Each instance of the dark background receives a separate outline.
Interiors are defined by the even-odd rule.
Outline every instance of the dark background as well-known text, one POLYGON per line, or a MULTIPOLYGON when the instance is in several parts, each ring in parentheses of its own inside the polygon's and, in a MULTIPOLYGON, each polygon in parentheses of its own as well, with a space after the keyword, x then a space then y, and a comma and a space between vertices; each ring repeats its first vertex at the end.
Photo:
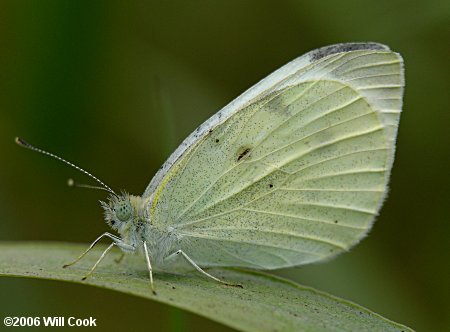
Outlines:
MULTIPOLYGON (((442 331, 450 328, 450 292, 449 147, 450 143, 449 86, 450 4, 448 0, 422 1, 260 1, 0 1, 0 240, 16 241, 27 240, 90 242, 107 229, 98 200, 106 197, 102 192, 69 189, 65 184, 68 177, 89 183, 84 176, 57 162, 19 148, 12 141, 19 135, 39 146, 57 153, 91 171, 115 189, 123 188, 135 194, 141 194, 155 172, 177 145, 202 122, 246 89, 288 61, 312 49, 332 43, 354 41, 379 41, 404 55, 406 67, 406 91, 389 196, 371 234, 352 251, 328 263, 283 270, 278 273, 301 283, 353 301, 387 317, 421 331, 442 331)), ((95 316, 101 330, 229 330, 223 326, 167 306, 109 291, 78 285, 38 280, 1 278, 0 283, 0 315, 95 316)))

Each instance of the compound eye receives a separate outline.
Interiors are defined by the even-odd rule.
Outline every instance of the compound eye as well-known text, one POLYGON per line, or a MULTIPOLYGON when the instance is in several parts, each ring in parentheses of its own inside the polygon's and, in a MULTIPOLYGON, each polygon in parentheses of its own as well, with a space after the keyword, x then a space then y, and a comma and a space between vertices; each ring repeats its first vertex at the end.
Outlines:
POLYGON ((126 221, 131 218, 132 212, 132 208, 130 203, 125 201, 124 201, 117 203, 117 204, 114 208, 115 213, 117 218, 121 221, 126 221))

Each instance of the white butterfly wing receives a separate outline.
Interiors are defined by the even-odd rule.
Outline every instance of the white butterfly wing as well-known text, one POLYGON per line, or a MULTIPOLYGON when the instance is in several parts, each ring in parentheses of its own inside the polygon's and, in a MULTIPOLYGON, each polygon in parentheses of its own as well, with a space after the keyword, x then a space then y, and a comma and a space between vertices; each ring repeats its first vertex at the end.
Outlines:
POLYGON ((403 63, 401 57, 383 45, 371 43, 333 45, 313 51, 287 64, 250 89, 202 125, 182 143, 150 183, 144 195, 151 198, 150 214, 153 224, 171 228, 178 236, 177 249, 182 249, 201 266, 241 266, 265 269, 271 269, 303 264, 328 258, 351 247, 367 234, 384 198, 394 154, 396 134, 402 104, 403 84, 403 63))

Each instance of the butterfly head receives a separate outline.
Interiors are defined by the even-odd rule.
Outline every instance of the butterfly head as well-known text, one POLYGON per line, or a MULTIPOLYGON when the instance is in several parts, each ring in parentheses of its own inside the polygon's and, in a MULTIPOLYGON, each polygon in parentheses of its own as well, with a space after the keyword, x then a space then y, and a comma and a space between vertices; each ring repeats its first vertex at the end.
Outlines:
POLYGON ((105 219, 108 225, 115 230, 120 231, 130 225, 137 216, 136 197, 123 192, 121 195, 110 195, 107 202, 100 202, 104 210, 105 219))

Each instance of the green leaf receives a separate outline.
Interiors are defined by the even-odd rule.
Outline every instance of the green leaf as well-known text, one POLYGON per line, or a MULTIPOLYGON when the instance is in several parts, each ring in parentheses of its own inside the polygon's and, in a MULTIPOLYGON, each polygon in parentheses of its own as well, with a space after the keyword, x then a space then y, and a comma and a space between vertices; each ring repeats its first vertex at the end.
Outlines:
POLYGON ((156 273, 155 278, 156 296, 151 293, 144 258, 138 255, 127 257, 121 264, 116 264, 113 260, 119 253, 109 255, 99 266, 93 276, 84 281, 80 280, 94 263, 105 247, 100 245, 76 265, 63 270, 62 265, 71 261, 86 249, 87 245, 59 243, 7 243, 0 243, 0 275, 59 280, 81 283, 110 289, 168 304, 200 315, 242 331, 404 331, 413 331, 409 328, 393 322, 360 306, 290 281, 259 272, 237 269, 212 269, 208 271, 225 280, 242 284, 244 288, 225 286, 204 278, 194 273, 184 276, 156 273))

